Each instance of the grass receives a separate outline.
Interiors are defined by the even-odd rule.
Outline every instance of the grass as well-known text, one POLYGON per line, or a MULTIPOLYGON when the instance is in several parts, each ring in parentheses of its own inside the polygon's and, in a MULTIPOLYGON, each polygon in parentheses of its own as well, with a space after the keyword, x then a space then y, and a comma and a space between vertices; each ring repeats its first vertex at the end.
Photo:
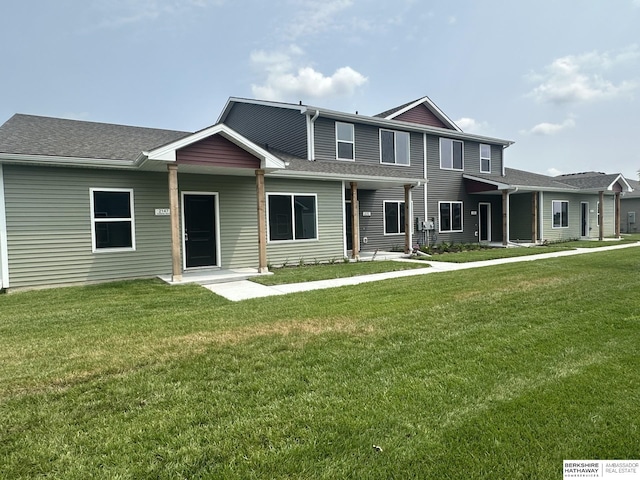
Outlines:
POLYGON ((271 270, 273 275, 254 277, 249 280, 265 285, 273 285, 314 281, 348 277, 371 274, 427 267, 428 266, 414 263, 393 261, 361 261, 349 263, 331 264, 309 265, 278 268, 271 270))
POLYGON ((640 337, 640 295, 640 248, 629 249, 431 275, 231 303, 197 286, 170 287, 155 281, 137 281, 0 296, 0 478, 268 478, 313 478, 560 479, 563 459, 634 459, 640 444, 640 358, 636 352, 640 337))

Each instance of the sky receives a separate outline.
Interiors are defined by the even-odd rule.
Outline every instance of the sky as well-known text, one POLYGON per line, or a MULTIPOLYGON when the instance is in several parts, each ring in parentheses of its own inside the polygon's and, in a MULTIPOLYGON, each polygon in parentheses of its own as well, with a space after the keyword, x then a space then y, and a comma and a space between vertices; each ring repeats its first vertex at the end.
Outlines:
POLYGON ((549 175, 590 171, 622 174, 638 180, 640 150, 634 145, 640 129, 640 0, 390 0, 23 0, 2 2, 0 9, 0 124, 19 113, 195 132, 215 123, 229 96, 293 102, 371 116, 426 95, 464 131, 516 142, 505 151, 506 166, 549 175))

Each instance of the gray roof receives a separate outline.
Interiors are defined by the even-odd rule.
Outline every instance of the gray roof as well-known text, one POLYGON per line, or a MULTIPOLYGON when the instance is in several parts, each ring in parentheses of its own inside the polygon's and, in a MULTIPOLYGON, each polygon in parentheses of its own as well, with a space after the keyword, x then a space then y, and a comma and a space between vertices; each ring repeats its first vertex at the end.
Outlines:
POLYGON ((626 198, 640 198, 640 182, 636 180, 626 179, 628 184, 633 188, 633 192, 625 192, 623 196, 621 197, 623 201, 626 198))
POLYGON ((619 173, 607 174, 600 172, 595 172, 586 172, 561 175, 555 177, 561 182, 583 189, 591 189, 606 188, 614 182, 620 175, 619 173))
POLYGON ((119 125, 20 114, 16 114, 0 127, 0 153, 114 160, 135 160, 142 152, 171 142, 191 134, 186 132, 119 125))
POLYGON ((386 117, 395 113, 424 98, 425 97, 420 97, 420 98, 413 100, 402 105, 398 106, 377 114, 373 116, 375 117, 386 118, 386 117))
POLYGON ((505 168, 505 176, 476 174, 472 175, 475 178, 488 181, 492 183, 498 183, 505 184, 516 187, 520 187, 542 189, 562 190, 573 191, 579 188, 559 181, 554 177, 516 169, 509 168, 505 168))
POLYGON ((352 175, 374 177, 382 177, 404 179, 411 179, 413 182, 424 179, 411 177, 405 172, 400 169, 381 165, 372 165, 349 161, 331 160, 312 161, 285 153, 278 150, 270 149, 269 152, 284 161, 288 163, 286 170, 291 171, 315 173, 324 173, 348 176, 352 175))

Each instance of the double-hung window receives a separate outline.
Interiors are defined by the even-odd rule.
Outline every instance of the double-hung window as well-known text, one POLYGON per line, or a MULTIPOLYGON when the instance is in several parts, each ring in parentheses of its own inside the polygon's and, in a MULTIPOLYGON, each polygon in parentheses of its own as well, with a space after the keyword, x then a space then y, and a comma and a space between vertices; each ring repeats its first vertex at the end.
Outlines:
POLYGON ((405 202, 395 201, 384 201, 384 231, 385 235, 390 234, 396 234, 405 233, 405 202))
POLYGON ((410 138, 409 133, 389 130, 380 129, 380 145, 381 163, 385 164, 406 165, 410 165, 410 138))
POLYGON ((317 219, 316 198, 316 194, 292 194, 275 193, 267 195, 268 213, 269 241, 280 241, 313 240, 317 239, 317 219))
POLYGON ((336 158, 340 160, 355 160, 355 146, 354 125, 340 122, 335 122, 336 136, 336 158))
POLYGON ((480 172, 485 173, 491 173, 491 146, 486 144, 480 144, 480 172))
POLYGON ((553 228, 565 228, 569 226, 568 211, 569 201, 552 200, 553 228))
POLYGON ((92 248, 93 252, 102 251, 118 251, 135 250, 134 206, 133 189, 90 188, 91 223, 92 233, 92 248))
POLYGON ((463 141, 455 140, 444 138, 440 138, 440 165, 441 169, 460 170, 464 170, 464 159, 463 161, 464 154, 463 141))
POLYGON ((463 232, 463 203, 459 201, 453 201, 451 202, 439 202, 439 232, 463 232))

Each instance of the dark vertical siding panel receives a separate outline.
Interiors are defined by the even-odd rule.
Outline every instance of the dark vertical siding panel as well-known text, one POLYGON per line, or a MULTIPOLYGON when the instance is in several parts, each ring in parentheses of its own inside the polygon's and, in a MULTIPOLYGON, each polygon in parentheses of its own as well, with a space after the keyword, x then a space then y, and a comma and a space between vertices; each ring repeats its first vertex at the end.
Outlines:
POLYGON ((307 144, 306 117, 298 110, 261 105, 236 103, 227 116, 224 123, 255 143, 263 147, 267 144, 272 147, 302 158, 307 158, 307 144))

